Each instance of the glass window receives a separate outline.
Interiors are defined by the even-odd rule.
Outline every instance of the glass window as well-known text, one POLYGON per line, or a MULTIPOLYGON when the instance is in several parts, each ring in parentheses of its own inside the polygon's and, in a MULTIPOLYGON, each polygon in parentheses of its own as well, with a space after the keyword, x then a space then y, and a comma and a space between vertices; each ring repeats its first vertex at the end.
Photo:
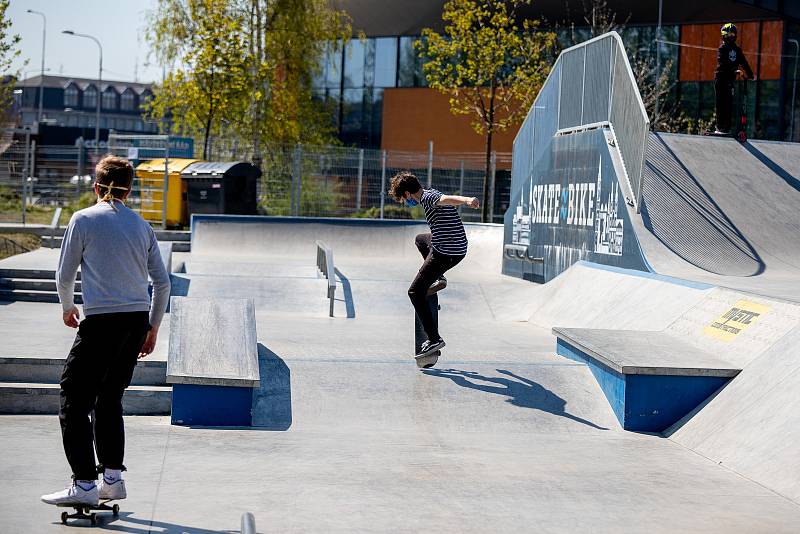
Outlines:
POLYGON ((362 128, 364 105, 363 107, 364 93, 364 89, 344 89, 342 101, 343 109, 343 113, 342 132, 349 132, 360 131, 362 128))
POLYGON ((355 39, 347 43, 345 50, 344 61, 344 88, 360 88, 364 86, 364 74, 366 43, 355 39))
POLYGON ((120 102, 122 110, 127 111, 133 111, 135 108, 135 96, 133 92, 128 88, 121 96, 120 102))
POLYGON ((153 93, 149 90, 144 90, 140 96, 140 108, 143 108, 149 103, 153 96, 153 93))
POLYGON ((78 103, 79 91, 74 85, 70 85, 65 89, 64 94, 64 107, 77 107, 78 103))
POLYGON ((113 110, 117 109, 117 94, 115 90, 111 88, 107 88, 102 94, 102 108, 104 109, 113 110))
POLYGON ((325 86, 329 88, 338 88, 341 86, 342 64, 342 49, 331 46, 327 54, 327 59, 325 63, 325 86))
POLYGON ((391 36, 390 38, 381 38, 375 39, 374 72, 374 87, 387 88, 396 86, 398 39, 391 36))
POLYGON ((83 107, 88 108, 95 108, 97 105, 97 91, 95 87, 90 85, 84 92, 83 99, 83 107))
POLYGON ((423 62, 418 56, 413 43, 419 38, 415 37, 401 37, 400 42, 398 84, 399 87, 426 87, 427 85, 423 71, 423 62))

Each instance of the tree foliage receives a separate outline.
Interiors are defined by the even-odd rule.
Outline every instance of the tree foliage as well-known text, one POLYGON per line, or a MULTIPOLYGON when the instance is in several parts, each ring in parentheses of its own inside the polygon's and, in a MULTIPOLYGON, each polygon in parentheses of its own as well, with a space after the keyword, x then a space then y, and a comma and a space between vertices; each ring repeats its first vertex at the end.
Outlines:
POLYGON ((422 30, 422 39, 414 43, 423 61, 423 69, 429 86, 450 96, 450 107, 452 114, 469 116, 473 131, 486 137, 486 173, 484 184, 483 221, 487 220, 491 200, 488 196, 489 172, 493 134, 522 122, 546 78, 553 60, 555 34, 541 29, 539 21, 517 17, 517 9, 532 0, 449 0, 443 7, 444 35, 429 29, 422 30))
POLYGON ((12 63, 20 54, 18 47, 21 41, 21 37, 17 34, 10 33, 12 23, 8 17, 7 12, 9 5, 9 0, 0 0, 0 71, 4 76, 2 81, 0 81, 0 116, 4 121, 8 114, 12 101, 14 86, 20 71, 10 72, 12 63))
POLYGON ((352 31, 346 14, 330 8, 325 0, 160 0, 149 16, 148 40, 155 58, 160 64, 170 66, 170 72, 156 89, 149 111, 153 118, 163 121, 171 131, 203 137, 205 152, 212 135, 238 139, 253 146, 254 160, 261 161, 261 147, 266 143, 322 143, 331 140, 333 126, 329 115, 312 97, 312 80, 320 68, 320 60, 328 46, 339 46, 349 38, 352 31))

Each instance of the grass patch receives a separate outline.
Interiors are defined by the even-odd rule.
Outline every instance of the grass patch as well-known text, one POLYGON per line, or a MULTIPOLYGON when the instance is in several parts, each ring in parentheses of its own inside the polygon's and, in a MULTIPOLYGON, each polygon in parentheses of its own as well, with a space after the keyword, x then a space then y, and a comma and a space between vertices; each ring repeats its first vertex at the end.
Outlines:
MULTIPOLYGON (((0 187, 0 222, 11 222, 22 223, 22 204, 20 195, 15 191, 7 187, 0 187)), ((90 191, 83 194, 77 199, 64 206, 60 222, 61 226, 66 224, 74 212, 92 205, 97 201, 94 192, 90 191)), ((50 224, 56 208, 55 206, 28 206, 26 210, 26 224, 50 224)))
POLYGON ((35 250, 41 247, 41 239, 38 235, 23 233, 10 233, 8 234, 0 234, 0 259, 4 259, 11 256, 21 253, 25 250, 30 251, 35 250), (19 246, 17 247, 10 243, 14 243, 19 246))

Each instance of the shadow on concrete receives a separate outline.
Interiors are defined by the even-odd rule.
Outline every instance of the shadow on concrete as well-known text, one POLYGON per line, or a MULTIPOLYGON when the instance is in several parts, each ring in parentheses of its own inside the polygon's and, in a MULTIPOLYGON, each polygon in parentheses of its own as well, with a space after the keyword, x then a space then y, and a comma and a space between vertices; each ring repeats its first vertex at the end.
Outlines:
POLYGON ((342 286, 344 296, 344 300, 346 308, 347 318, 355 318, 355 309, 352 291, 349 279, 337 268, 335 268, 335 276, 337 276, 342 286))
POLYGON ((509 397, 508 402, 515 406, 539 410, 572 420, 599 430, 609 430, 587 420, 568 413, 565 409, 566 401, 557 395, 537 383, 506 370, 497 369, 497 372, 508 377, 488 377, 475 372, 452 369, 428 369, 421 371, 425 374, 449 379, 459 386, 480 391, 502 395, 509 397))
POLYGON ((262 430, 284 431, 290 429, 292 421, 291 372, 283 359, 259 342, 258 351, 260 386, 253 389, 252 418, 252 427, 262 430))
POLYGON ((791 187, 800 193, 800 180, 782 167, 776 162, 763 153, 756 147, 749 143, 743 143, 744 148, 787 183, 791 187))
MULTIPOLYGON (((118 518, 114 518, 110 513, 101 512, 97 514, 97 525, 92 527, 93 531, 99 530, 140 534, 149 534, 155 532, 166 534, 201 534, 238 533, 239 529, 223 530, 211 530, 199 527, 188 526, 165 522, 134 517, 133 512, 121 511, 118 518)), ((67 522, 67 527, 85 528, 90 525, 89 520, 78 520, 72 519, 67 522)), ((234 524, 237 519, 234 514, 230 519, 234 524)))
POLYGON ((707 192, 696 177, 659 135, 651 133, 643 172, 644 199, 642 217, 645 227, 667 248, 686 261, 704 270, 718 274, 736 276, 757 276, 765 270, 765 264, 748 240, 707 192))

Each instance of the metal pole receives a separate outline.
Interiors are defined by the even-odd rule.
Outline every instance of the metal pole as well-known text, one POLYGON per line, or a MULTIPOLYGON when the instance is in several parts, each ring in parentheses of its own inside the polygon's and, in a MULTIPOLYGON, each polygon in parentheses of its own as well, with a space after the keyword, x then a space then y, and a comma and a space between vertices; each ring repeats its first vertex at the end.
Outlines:
POLYGON ((78 149, 77 172, 76 195, 79 199, 81 192, 81 183, 84 170, 84 141, 82 137, 79 137, 78 142, 78 149))
POLYGON ((162 193, 162 221, 161 225, 162 229, 166 229, 167 225, 167 200, 169 185, 169 173, 168 169, 169 165, 169 137, 166 138, 165 145, 164 174, 162 193))
MULTIPOLYGON (((464 162, 465 161, 461 160, 460 167, 460 172, 459 191, 459 195, 464 196, 464 185, 465 171, 464 162)), ((460 214, 462 210, 461 204, 458 208, 460 214)))
POLYGON ((99 51, 99 69, 97 93, 96 112, 95 139, 95 153, 98 154, 100 148, 99 143, 100 115, 102 93, 101 89, 102 81, 102 62, 103 58, 102 45, 98 39, 90 35, 78 33, 70 30, 63 30, 62 33, 69 35, 91 39, 98 45, 99 51))
POLYGON ((380 204, 380 219, 384 219, 384 212, 386 189, 386 174, 387 152, 388 151, 384 150, 382 152, 381 179, 380 204))
POLYGON ((29 177, 27 181, 29 185, 29 194, 28 196, 32 204, 34 193, 34 178, 36 174, 36 141, 32 139, 31 143, 30 156, 30 166, 29 177))
POLYGON ((656 32, 656 60, 655 83, 654 89, 655 91, 655 103, 653 125, 653 130, 655 130, 658 124, 660 109, 659 87, 660 75, 660 54, 662 23, 663 0, 659 0, 659 7, 658 22, 656 32))
POLYGON ((793 141, 794 136, 795 108, 796 89, 797 81, 797 70, 798 56, 800 53, 800 44, 797 39, 788 39, 790 43, 794 44, 796 48, 794 66, 793 83, 791 107, 790 132, 789 141, 793 141))
POLYGON ((26 209, 27 199, 26 195, 27 191, 27 180, 29 164, 30 136, 30 129, 26 128, 25 135, 25 146, 23 170, 22 183, 22 224, 26 225, 26 209))
POLYGON ((496 153, 494 150, 491 154, 490 163, 490 180, 489 199, 487 199, 489 211, 489 220, 486 222, 493 222, 494 212, 495 183, 496 177, 496 153))
POLYGON ((363 174, 364 152, 363 148, 359 150, 358 173, 357 183, 356 202, 356 210, 360 212, 361 206, 362 196, 363 174))
POLYGON ((44 13, 29 9, 26 12, 41 16, 43 20, 42 45, 41 73, 39 87, 39 105, 37 122, 41 123, 43 114, 43 81, 45 70, 45 56, 46 34, 46 17, 44 13))
POLYGON ((431 139, 429 142, 428 164, 427 169, 427 188, 431 189, 432 185, 432 177, 433 155, 433 142, 431 139))
POLYGON ((291 201, 291 212, 294 217, 299 215, 300 198, 299 200, 300 193, 301 169, 300 171, 301 159, 301 145, 297 144, 295 148, 294 155, 294 160, 292 176, 291 201))

